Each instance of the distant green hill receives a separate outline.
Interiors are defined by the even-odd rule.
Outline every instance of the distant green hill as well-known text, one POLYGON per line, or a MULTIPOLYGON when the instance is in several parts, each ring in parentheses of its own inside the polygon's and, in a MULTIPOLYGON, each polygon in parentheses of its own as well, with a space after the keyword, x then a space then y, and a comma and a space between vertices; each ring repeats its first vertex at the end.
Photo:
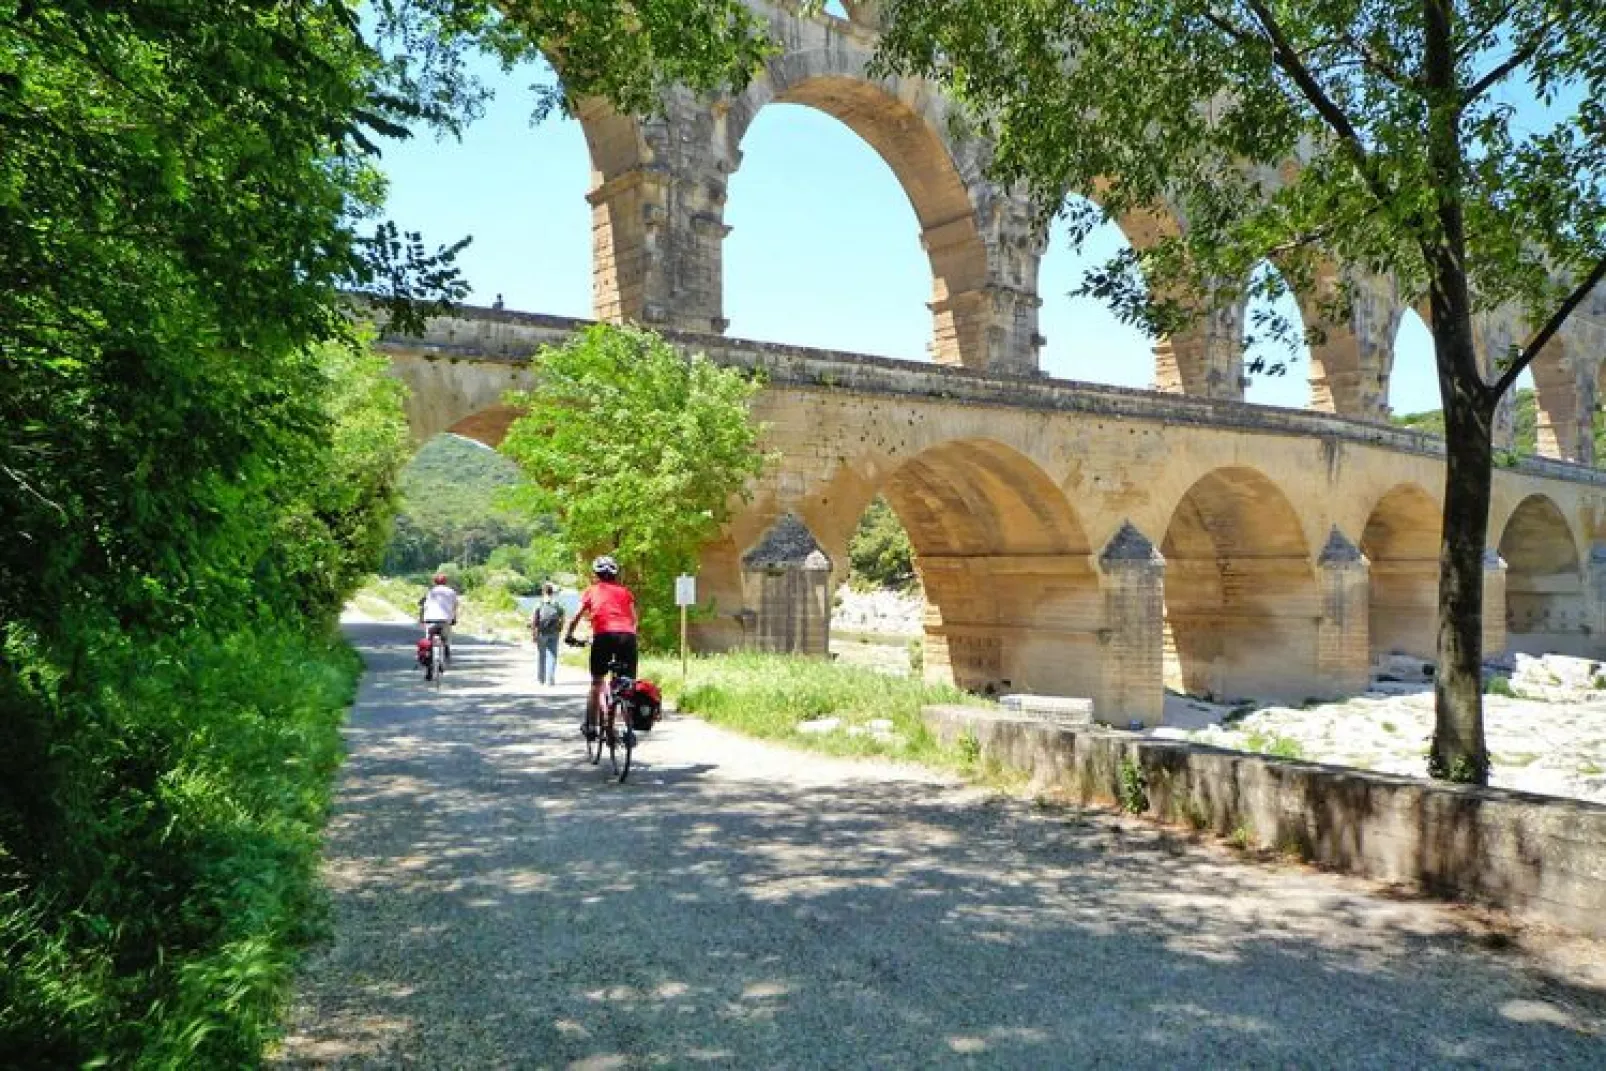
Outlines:
POLYGON ((521 481, 515 463, 477 442, 452 435, 440 435, 427 442, 403 471, 399 482, 402 504, 383 569, 391 574, 427 571, 448 560, 467 566, 482 563, 497 546, 528 544, 535 529, 528 521, 496 504, 497 493, 521 481))
MULTIPOLYGON (((1515 420, 1513 448, 1517 454, 1527 457, 1537 452, 1537 404, 1534 391, 1523 387, 1515 392, 1515 420)), ((1443 437, 1444 433, 1444 422, 1442 410, 1432 410, 1423 412, 1392 416, 1391 420, 1396 425, 1443 437)), ((1599 423, 1597 419, 1597 442, 1600 437, 1599 423)))

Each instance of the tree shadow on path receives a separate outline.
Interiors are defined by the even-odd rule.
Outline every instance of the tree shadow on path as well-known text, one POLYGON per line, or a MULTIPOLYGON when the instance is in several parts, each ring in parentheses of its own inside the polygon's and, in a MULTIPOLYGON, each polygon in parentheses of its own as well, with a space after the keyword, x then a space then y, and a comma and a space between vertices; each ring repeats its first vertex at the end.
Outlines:
POLYGON ((371 667, 353 719, 327 868, 335 903, 336 941, 309 966, 284 1060, 289 1065, 488 1067, 716 1065, 746 1067, 1111 1066, 1602 1067, 1602 994, 1544 977, 1514 956, 1480 948, 1436 905, 1383 898, 1362 884, 1310 872, 1245 864, 1112 817, 998 800, 879 764, 843 762, 757 744, 685 719, 668 722, 637 752, 643 764, 622 787, 585 763, 578 731, 582 687, 532 697, 522 653, 468 643, 438 694, 407 671, 406 637, 392 627, 351 628, 371 667))

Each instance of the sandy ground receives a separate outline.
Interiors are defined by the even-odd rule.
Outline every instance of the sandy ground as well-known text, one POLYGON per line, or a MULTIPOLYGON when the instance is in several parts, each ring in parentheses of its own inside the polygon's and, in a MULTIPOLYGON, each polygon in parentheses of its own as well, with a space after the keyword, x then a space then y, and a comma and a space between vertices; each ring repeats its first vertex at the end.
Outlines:
POLYGON ((1601 1067, 1606 1061, 1606 985, 1598 947, 1529 932, 1511 946, 1457 911, 1300 868, 1259 863, 1115 816, 990 797, 917 767, 833 759, 759 743, 684 717, 666 721, 639 750, 640 769, 622 786, 585 763, 577 728, 582 689, 571 670, 555 689, 536 690, 529 651, 462 641, 443 687, 427 689, 411 666, 409 625, 348 624, 370 668, 346 733, 350 750, 331 826, 325 871, 333 893, 335 939, 304 971, 281 1066, 469 1068, 762 1067, 1601 1067))

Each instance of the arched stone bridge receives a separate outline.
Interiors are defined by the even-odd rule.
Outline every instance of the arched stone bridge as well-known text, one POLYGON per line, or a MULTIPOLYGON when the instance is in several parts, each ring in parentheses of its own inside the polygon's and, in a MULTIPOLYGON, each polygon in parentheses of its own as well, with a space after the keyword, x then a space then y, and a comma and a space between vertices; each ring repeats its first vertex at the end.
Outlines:
MULTIPOLYGON (((699 333, 724 333, 722 253, 727 183, 742 164, 741 140, 761 108, 775 101, 806 105, 832 115, 859 134, 887 163, 911 200, 932 274, 933 360, 978 371, 1029 374, 1039 369, 1038 270, 1047 239, 1027 198, 988 179, 989 145, 954 132, 950 105, 931 85, 915 79, 869 79, 878 5, 872 0, 844 3, 850 18, 802 18, 785 2, 744 0, 767 20, 778 50, 763 73, 742 94, 705 98, 683 89, 669 91, 658 114, 645 120, 622 116, 593 100, 577 109, 591 153, 595 317, 699 333)), ((1321 272, 1317 293, 1299 295, 1303 319, 1323 337, 1311 349, 1311 409, 1384 423, 1398 328, 1408 309, 1423 309, 1422 296, 1402 293, 1394 280, 1334 263, 1321 272), (1326 321, 1323 301, 1342 283, 1358 296, 1345 323, 1326 321)), ((1597 294, 1534 364, 1541 455, 1589 463, 1593 453, 1592 421, 1606 344, 1606 294, 1597 294)), ((1242 368, 1243 300, 1186 334, 1156 344, 1154 386, 1161 391, 1241 401, 1246 380, 1242 368)), ((1476 320, 1477 345, 1487 367, 1528 329, 1514 313, 1490 313, 1476 320)), ((1140 247, 1160 231, 1187 226, 1183 219, 1118 220, 1128 239, 1140 247)), ((1510 442, 1509 404, 1496 441, 1510 442)))
MULTIPOLYGON (((755 485, 753 497, 704 556, 700 593, 715 609, 697 637, 706 648, 750 644, 817 651, 824 648, 833 580, 842 580, 848 540, 870 499, 885 493, 911 534, 927 593, 926 674, 971 688, 1092 696, 1102 717, 1159 722, 1166 684, 1196 694, 1304 699, 1363 688, 1373 656, 1392 651, 1433 654, 1442 462, 1438 439, 1362 420, 1160 392, 1093 386, 972 368, 906 362, 669 331, 675 344, 768 376, 756 406, 781 461, 755 485)), ((1557 461, 1530 459, 1496 473, 1485 590, 1487 647, 1606 656, 1606 473, 1557 461)), ((448 430, 495 444, 512 418, 502 393, 528 383, 527 358, 538 346, 568 338, 578 321, 503 311, 465 309, 432 322, 423 339, 382 338, 396 374, 412 388, 408 414, 418 439, 448 430)))

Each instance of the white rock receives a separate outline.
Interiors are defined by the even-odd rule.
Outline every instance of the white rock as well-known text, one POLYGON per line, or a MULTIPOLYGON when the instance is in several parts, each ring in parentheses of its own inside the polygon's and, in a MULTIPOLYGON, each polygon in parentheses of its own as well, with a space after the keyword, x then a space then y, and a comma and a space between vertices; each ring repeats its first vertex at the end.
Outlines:
POLYGON ((841 718, 828 717, 802 721, 798 725, 798 731, 807 734, 823 734, 833 732, 841 726, 841 718))

